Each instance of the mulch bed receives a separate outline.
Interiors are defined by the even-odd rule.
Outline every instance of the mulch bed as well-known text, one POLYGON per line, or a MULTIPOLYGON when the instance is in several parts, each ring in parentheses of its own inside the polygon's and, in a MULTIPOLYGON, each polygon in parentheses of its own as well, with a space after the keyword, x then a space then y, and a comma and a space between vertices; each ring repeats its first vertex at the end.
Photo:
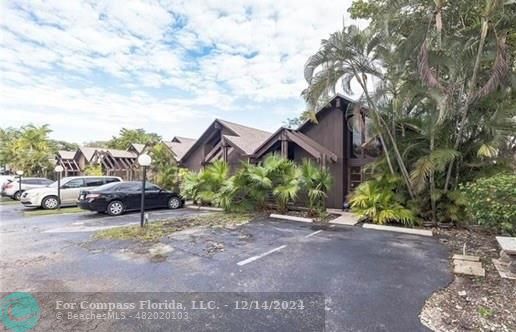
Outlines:
MULTIPOLYGON (((434 231, 440 242, 450 248, 450 255, 463 254, 463 249, 465 244, 465 254, 479 256, 486 273, 486 278, 456 275, 453 282, 445 288, 433 294, 427 301, 421 313, 421 321, 430 328, 435 331, 516 331, 516 280, 505 279, 501 278, 492 262, 491 258, 499 258, 499 249, 494 234, 474 230, 460 229, 441 230, 434 231)), ((453 269, 450 256, 450 269, 453 269)))

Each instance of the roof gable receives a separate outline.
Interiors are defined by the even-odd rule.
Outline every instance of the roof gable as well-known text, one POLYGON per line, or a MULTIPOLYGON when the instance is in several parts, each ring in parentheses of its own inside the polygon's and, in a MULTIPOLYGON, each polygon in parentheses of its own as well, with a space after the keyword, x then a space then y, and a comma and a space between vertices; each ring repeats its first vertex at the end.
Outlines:
POLYGON ((269 132, 254 128, 249 127, 224 120, 216 119, 213 122, 200 137, 197 141, 195 141, 189 149, 185 153, 181 159, 182 161, 186 158, 198 147, 203 143, 213 130, 216 130, 219 125, 226 129, 229 133, 224 134, 222 138, 225 138, 237 148, 246 154, 251 155, 257 147, 272 134, 269 132))
MULTIPOLYGON (((346 109, 344 108, 348 107, 343 104, 351 105, 349 104, 356 104, 357 102, 339 93, 338 93, 326 104, 320 108, 315 112, 316 118, 318 118, 324 114, 324 113, 333 109, 336 107, 342 109, 346 109)), ((307 129, 307 128, 316 124, 312 120, 306 119, 296 130, 301 132, 307 129)))

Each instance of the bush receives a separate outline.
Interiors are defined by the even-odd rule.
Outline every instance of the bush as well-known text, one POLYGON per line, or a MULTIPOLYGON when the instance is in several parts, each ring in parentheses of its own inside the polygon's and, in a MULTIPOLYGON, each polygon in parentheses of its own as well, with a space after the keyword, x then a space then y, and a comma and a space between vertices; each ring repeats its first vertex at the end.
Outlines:
POLYGON ((91 164, 87 166, 86 167, 84 170, 84 175, 89 176, 102 176, 103 174, 102 166, 99 164, 91 164))
POLYGON ((350 200, 352 211, 360 217, 371 221, 376 224, 384 224, 392 222, 397 222, 409 226, 413 226, 415 219, 414 215, 411 210, 404 207, 396 200, 395 189, 397 185, 398 179, 391 177, 382 177, 381 179, 366 181, 359 185, 352 194, 350 200))
POLYGON ((464 194, 466 203, 466 211, 471 217, 475 223, 498 232, 516 235, 516 175, 503 174, 479 179, 461 186, 461 192, 464 194))

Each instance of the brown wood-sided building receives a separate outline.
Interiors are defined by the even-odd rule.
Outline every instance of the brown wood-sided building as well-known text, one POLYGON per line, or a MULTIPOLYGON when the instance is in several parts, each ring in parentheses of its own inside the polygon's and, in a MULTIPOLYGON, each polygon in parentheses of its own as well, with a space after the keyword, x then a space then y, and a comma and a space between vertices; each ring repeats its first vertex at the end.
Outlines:
POLYGON ((274 134, 221 120, 216 120, 210 126, 185 154, 181 160, 182 165, 192 170, 199 170, 205 165, 218 159, 226 160, 232 167, 238 167, 241 161, 260 162, 269 154, 276 153, 300 163, 303 159, 310 159, 324 167, 328 168, 332 176, 333 184, 327 199, 327 207, 334 208, 341 208, 346 200, 347 195, 360 183, 364 180, 365 175, 363 166, 372 161, 379 155, 380 147, 375 136, 371 134, 371 125, 369 120, 366 116, 367 110, 359 106, 354 102, 338 94, 316 113, 317 123, 309 121, 305 122, 297 129, 280 128, 274 134))

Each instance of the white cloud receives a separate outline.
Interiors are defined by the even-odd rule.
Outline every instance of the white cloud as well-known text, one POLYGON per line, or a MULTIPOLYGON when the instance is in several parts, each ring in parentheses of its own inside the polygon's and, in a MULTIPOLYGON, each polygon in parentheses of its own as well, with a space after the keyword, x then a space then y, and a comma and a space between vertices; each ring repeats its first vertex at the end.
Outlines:
MULTIPOLYGON (((274 121, 279 125, 284 118, 302 110, 303 104, 299 96, 304 87, 303 66, 308 56, 317 50, 321 39, 341 27, 343 18, 351 1, 319 0, 243 0, 135 1, 116 0, 88 1, 3 1, 1 5, 0 36, 0 110, 3 121, 6 110, 23 115, 23 119, 47 120, 52 125, 66 119, 80 122, 83 127, 91 125, 92 134, 105 135, 105 130, 113 134, 122 126, 144 126, 150 130, 166 130, 166 125, 180 124, 183 135, 195 136, 204 130, 196 124, 206 123, 216 116, 230 116, 239 112, 265 112, 272 117, 261 123, 249 123, 257 126, 274 121), (101 131, 93 125, 98 120, 112 122, 101 131), (204 119, 194 125, 188 123, 192 118, 204 119), (287 112, 286 103, 293 105, 287 112)), ((62 135, 75 140, 85 135, 63 131, 62 135)), ((160 132, 166 137, 176 133, 160 132)))

